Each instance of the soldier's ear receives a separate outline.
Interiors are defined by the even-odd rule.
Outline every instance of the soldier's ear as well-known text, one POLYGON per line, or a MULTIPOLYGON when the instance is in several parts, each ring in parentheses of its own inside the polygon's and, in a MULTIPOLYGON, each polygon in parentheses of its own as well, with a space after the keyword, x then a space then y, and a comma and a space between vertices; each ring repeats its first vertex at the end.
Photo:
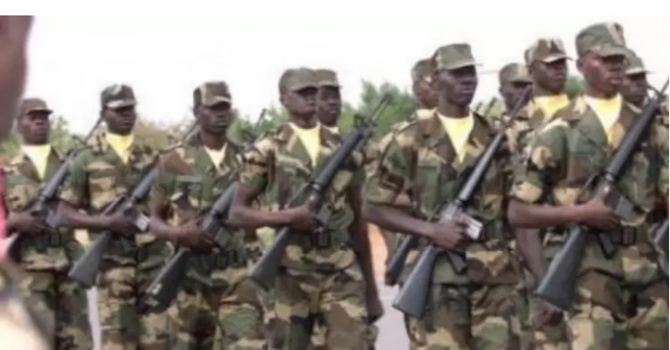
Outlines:
POLYGON ((280 102, 282 105, 282 106, 286 107, 286 100, 287 100, 285 95, 284 92, 281 92, 280 95, 280 102))
POLYGON ((577 69, 584 75, 587 62, 587 56, 582 56, 577 59, 576 64, 577 69))

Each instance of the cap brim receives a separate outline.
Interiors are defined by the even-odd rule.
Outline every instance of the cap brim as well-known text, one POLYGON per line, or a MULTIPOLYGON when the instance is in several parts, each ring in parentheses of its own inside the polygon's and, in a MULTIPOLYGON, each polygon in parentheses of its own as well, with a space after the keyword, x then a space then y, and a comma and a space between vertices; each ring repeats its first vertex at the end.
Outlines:
POLYGON ((563 54, 555 54, 544 58, 544 59, 540 60, 544 63, 548 63, 548 64, 556 62, 562 60, 566 60, 570 59, 567 55, 563 54))
POLYGON ((205 101, 203 101, 203 105, 208 106, 212 106, 216 105, 220 103, 226 103, 230 104, 231 102, 231 97, 217 96, 216 97, 212 97, 212 98, 205 101))
POLYGON ((297 84, 293 86, 291 86, 290 90, 295 92, 309 88, 317 88, 318 90, 319 85, 317 84, 309 83, 306 83, 302 84, 297 84))
POLYGON ((24 113, 25 114, 31 113, 34 112, 42 112, 51 114, 53 111, 47 108, 41 107, 34 107, 36 108, 31 108, 26 110, 24 113))
POLYGON ((642 67, 634 67, 636 68, 627 69, 625 72, 626 75, 631 75, 646 74, 650 74, 651 72, 642 67))
POLYGON ((319 83, 319 87, 327 87, 340 88, 341 86, 335 81, 324 81, 319 83))
POLYGON ((531 79, 528 77, 514 77, 509 80, 511 82, 532 83, 533 83, 532 79, 531 79))
POLYGON ((602 57, 622 56, 626 56, 628 52, 625 47, 619 46, 607 46, 593 51, 593 52, 602 57))
POLYGON ((107 109, 108 108, 120 108, 134 106, 136 105, 136 102, 132 100, 117 100, 115 101, 111 101, 106 104, 107 109))
POLYGON ((442 68, 449 70, 454 70, 467 67, 478 67, 482 66, 479 64, 473 60, 465 60, 463 61, 456 62, 446 65, 445 64, 442 68))

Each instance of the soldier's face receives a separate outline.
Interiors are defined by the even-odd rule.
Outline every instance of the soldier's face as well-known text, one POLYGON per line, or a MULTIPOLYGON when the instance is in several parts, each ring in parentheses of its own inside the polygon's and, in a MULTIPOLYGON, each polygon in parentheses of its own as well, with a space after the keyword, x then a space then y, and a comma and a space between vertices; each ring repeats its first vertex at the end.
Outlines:
POLYGON ((104 111, 104 119, 110 130, 113 133, 121 135, 127 135, 131 133, 134 128, 136 122, 137 116, 136 110, 134 105, 115 108, 106 108, 104 111))
POLYGON ((475 66, 469 66, 453 70, 440 70, 437 75, 436 88, 440 98, 444 98, 451 103, 457 106, 468 106, 472 101, 474 97, 478 83, 478 80, 475 66))
POLYGON ((622 55, 615 55, 606 57, 602 57, 594 53, 589 53, 579 60, 578 65, 589 85, 598 91, 609 95, 613 95, 620 91, 624 76, 624 69, 625 57, 622 55))
POLYGON ((413 85, 413 91, 417 99, 427 108, 435 108, 437 105, 437 95, 430 82, 429 82, 427 78, 420 80, 416 81, 413 85))
POLYGON ((530 95, 524 95, 525 90, 532 84, 527 82, 505 82, 502 86, 500 91, 502 96, 505 101, 507 107, 511 109, 515 107, 519 103, 522 98, 526 100, 520 102, 523 104, 527 103, 530 98, 530 95))
POLYGON ((568 69, 567 66, 567 60, 563 59, 547 63, 536 61, 530 66, 530 73, 537 84, 544 89, 555 94, 559 94, 564 92, 566 86, 568 69))
POLYGON ((648 84, 647 77, 646 73, 638 73, 640 74, 625 75, 621 86, 621 92, 624 98, 628 101, 635 104, 641 104, 644 102, 647 95, 647 88, 648 84))
POLYGON ((19 122, 18 129, 25 143, 31 145, 40 145, 48 143, 50 124, 50 112, 42 111, 34 111, 20 117, 19 122))
POLYGON ((316 106, 317 115, 321 123, 330 126, 334 126, 337 122, 340 116, 342 103, 340 89, 335 87, 321 87, 318 92, 316 106))
POLYGON ((233 120, 233 113, 231 104, 225 102, 221 102, 211 106, 200 106, 198 109, 198 121, 202 130, 205 132, 217 135, 225 135, 233 120))
POLYGON ((305 117, 313 117, 316 110, 316 100, 318 89, 314 87, 309 87, 296 91, 286 91, 282 94, 281 99, 282 103, 286 109, 294 115, 305 117))

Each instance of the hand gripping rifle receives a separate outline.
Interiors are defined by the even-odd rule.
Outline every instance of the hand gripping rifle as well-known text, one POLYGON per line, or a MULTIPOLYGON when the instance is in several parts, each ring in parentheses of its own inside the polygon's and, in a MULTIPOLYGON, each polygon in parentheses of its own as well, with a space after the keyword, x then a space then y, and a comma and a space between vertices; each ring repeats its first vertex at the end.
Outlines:
MULTIPOLYGON (((157 175, 157 169, 156 165, 158 158, 158 154, 154 159, 153 163, 148 171, 135 186, 129 195, 124 195, 117 198, 105 207, 102 213, 103 216, 110 215, 119 212, 123 212, 126 216, 132 220, 134 225, 138 232, 146 232, 149 227, 150 218, 138 208, 138 204, 144 202, 148 196, 157 175)), ((89 248, 74 264, 67 276, 78 282, 85 288, 90 288, 95 285, 96 276, 103 258, 108 249, 113 236, 112 232, 107 230, 102 232, 98 238, 93 242, 89 248)), ((194 124, 185 134, 180 142, 161 151, 159 154, 165 153, 170 151, 177 147, 186 140, 195 128, 196 124, 194 124)))
MULTIPOLYGON (((451 251, 442 250, 431 244, 424 249, 419 258, 416 265, 394 301, 393 306, 404 313, 416 318, 421 318, 425 309, 428 294, 432 281, 434 267, 437 257, 441 254, 446 254, 448 260, 455 272, 459 275, 465 273, 467 266, 465 258, 462 254, 451 251)), ((460 220, 468 223, 467 235, 473 239, 478 239, 482 228, 482 224, 467 214, 466 209, 475 193, 480 186, 494 159, 496 153, 504 141, 507 125, 502 125, 479 157, 471 171, 460 188, 456 197, 453 201, 443 203, 433 215, 432 219, 441 222, 452 220, 460 220)), ((404 240, 396 255, 391 261, 394 274, 399 274, 405 261, 406 255, 418 240, 418 236, 411 236, 404 240), (402 257, 396 256, 403 253, 402 257)), ((523 97, 517 104, 511 114, 510 123, 523 107, 523 97)), ((524 97, 530 93, 531 89, 527 88, 524 92, 524 97)), ((392 277, 397 280, 397 275, 392 277)))
MULTIPOLYGON (((96 122, 88 134, 83 140, 75 139, 80 145, 71 149, 67 154, 57 170, 47 181, 38 194, 30 208, 31 215, 37 218, 48 228, 56 228, 58 219, 55 203, 57 202, 58 191, 68 175, 73 162, 79 152, 83 149, 87 147, 87 143, 103 120, 100 117, 96 122)), ((18 232, 13 234, 9 239, 9 246, 21 247, 18 241, 21 237, 18 232)))
MULTIPOLYGON (((302 186, 288 202, 288 207, 295 207, 306 204, 311 205, 316 220, 322 228, 329 217, 327 209, 321 205, 322 196, 330 186, 339 169, 349 158, 352 153, 361 147, 361 143, 369 140, 373 133, 378 119, 383 111, 390 101, 390 95, 384 95, 372 115, 368 118, 357 117, 354 129, 345 136, 341 144, 320 170, 306 183, 302 186)), ((276 238, 272 245, 263 255, 250 273, 250 278, 266 290, 270 289, 273 285, 281 264, 281 259, 290 240, 291 231, 290 227, 280 227, 277 232, 276 238)))
MULTIPOLYGON (((145 292, 142 304, 139 306, 145 310, 151 310, 157 312, 161 312, 167 308, 176 297, 182 280, 185 275, 187 266, 191 251, 185 247, 180 247, 179 249, 162 268, 145 292)), ((224 249, 228 243, 234 232, 224 225, 226 219, 234 196, 236 185, 234 182, 222 193, 200 222, 201 231, 210 239, 215 242, 220 248, 224 249)), ((263 109, 259 118, 254 127, 245 129, 245 141, 249 145, 254 142, 255 136, 253 131, 258 129, 262 122, 267 111, 263 109)))
MULTIPOLYGON (((611 240, 605 233, 597 232, 583 225, 574 224, 569 227, 567 241, 551 262, 546 274, 541 280, 534 294, 554 306, 566 311, 570 309, 574 302, 576 291, 576 280, 587 240, 589 235, 595 233, 603 255, 608 259, 616 253, 616 248, 611 240)), ((616 189, 616 184, 623 172, 637 147, 645 136, 649 126, 653 124, 656 117, 659 100, 668 87, 667 80, 661 92, 657 92, 655 99, 649 101, 635 120, 631 128, 625 135, 618 148, 601 174, 597 174, 590 178, 580 192, 578 200, 585 194, 589 194, 591 198, 599 196, 604 198, 604 202, 620 217, 625 218, 633 211, 632 204, 616 189)))

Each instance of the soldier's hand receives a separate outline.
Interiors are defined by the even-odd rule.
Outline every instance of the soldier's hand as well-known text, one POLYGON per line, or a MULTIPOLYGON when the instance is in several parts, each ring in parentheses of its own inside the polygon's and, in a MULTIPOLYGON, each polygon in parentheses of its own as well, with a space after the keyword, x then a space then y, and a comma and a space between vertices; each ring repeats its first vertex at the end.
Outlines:
POLYGON ((580 218, 579 222, 593 228, 607 231, 616 229, 619 224, 619 220, 613 210, 606 205, 600 197, 596 197, 578 207, 578 211, 580 218))
POLYGON ((288 216, 291 228, 292 228, 298 231, 314 231, 317 227, 316 222, 314 218, 314 215, 307 205, 300 206, 282 211, 288 216))
POLYGON ((26 234, 31 236, 35 236, 40 234, 46 231, 46 228, 42 225, 37 217, 26 211, 26 212, 15 213, 10 216, 10 227, 14 230, 18 231, 22 234, 26 234))
POLYGON ((197 251, 203 253, 211 253, 215 246, 213 241, 211 240, 205 235, 203 233, 198 222, 196 221, 192 221, 180 227, 179 234, 179 243, 189 248, 197 251))
POLYGON ((541 324, 546 325, 557 325, 561 323, 563 319, 563 313, 561 310, 554 307, 547 303, 543 303, 541 311, 538 317, 540 318, 536 321, 541 324))
POLYGON ((445 222, 440 222, 432 224, 432 231, 429 236, 435 245, 445 249, 460 252, 464 252, 470 242, 470 239, 467 235, 467 225, 465 222, 454 220, 450 220, 445 222))
POLYGON ((108 221, 107 228, 115 234, 125 237, 131 237, 137 233, 137 230, 132 220, 126 215, 123 212, 119 211, 106 217, 108 221))
POLYGON ((373 324, 381 318, 384 314, 384 309, 378 295, 376 294, 372 296, 368 296, 366 302, 367 306, 368 318, 369 323, 373 324))

